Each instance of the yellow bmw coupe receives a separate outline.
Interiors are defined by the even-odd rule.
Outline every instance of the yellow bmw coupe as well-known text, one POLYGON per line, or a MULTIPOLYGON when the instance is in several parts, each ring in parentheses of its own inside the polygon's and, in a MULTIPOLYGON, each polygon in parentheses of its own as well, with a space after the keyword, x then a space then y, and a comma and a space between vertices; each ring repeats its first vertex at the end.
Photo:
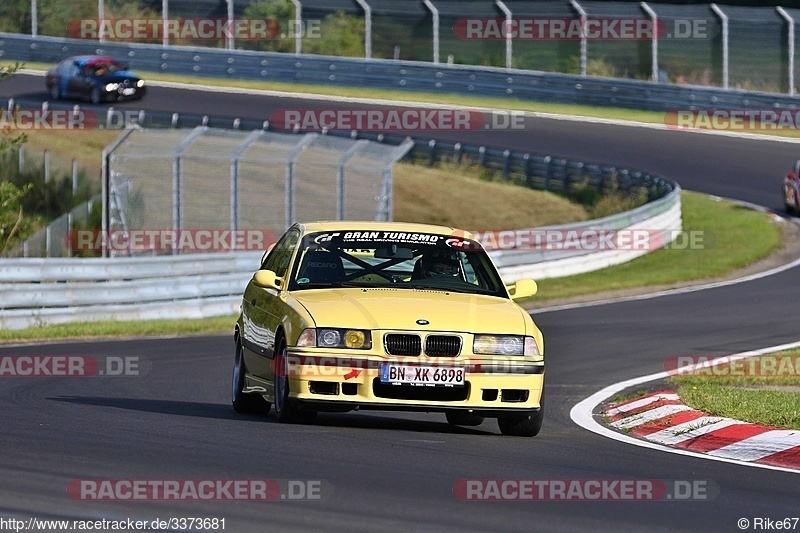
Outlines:
POLYGON ((234 329, 235 357, 232 379, 232 407, 238 412, 267 412, 273 404, 279 422, 310 422, 319 411, 347 411, 355 409, 402 410, 445 413, 449 423, 457 425, 478 425, 487 417, 497 418, 500 430, 505 435, 534 436, 541 430, 543 414, 544 350, 542 334, 531 318, 514 300, 535 295, 538 286, 526 278, 506 287, 488 255, 468 232, 447 227, 401 223, 339 221, 293 225, 263 257, 261 266, 245 289, 240 316, 234 329))

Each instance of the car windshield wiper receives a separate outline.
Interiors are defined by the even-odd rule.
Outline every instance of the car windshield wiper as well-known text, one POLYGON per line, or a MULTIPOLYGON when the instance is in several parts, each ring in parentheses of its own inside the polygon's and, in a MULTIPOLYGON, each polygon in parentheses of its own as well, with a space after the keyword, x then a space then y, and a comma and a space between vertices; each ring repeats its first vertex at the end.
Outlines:
POLYGON ((493 294, 493 291, 472 285, 455 287, 447 285, 422 285, 410 284, 406 286, 412 289, 423 290, 429 290, 443 292, 452 292, 468 294, 493 294))
POLYGON ((300 289, 332 288, 341 288, 362 287, 362 285, 354 283, 344 282, 316 282, 312 283, 301 283, 303 284, 296 283, 297 287, 300 289))

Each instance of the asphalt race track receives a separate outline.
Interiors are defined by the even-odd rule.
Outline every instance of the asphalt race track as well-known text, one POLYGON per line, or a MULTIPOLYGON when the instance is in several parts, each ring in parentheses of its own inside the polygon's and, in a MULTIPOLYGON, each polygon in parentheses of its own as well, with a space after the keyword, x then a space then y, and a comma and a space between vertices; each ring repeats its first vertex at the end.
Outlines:
MULTIPOLYGON (((312 426, 280 426, 272 417, 234 415, 228 397, 234 345, 230 336, 111 341, 1 348, 0 355, 70 355, 138 357, 143 369, 139 377, 47 378, 7 378, 0 385, 0 515, 19 517, 122 518, 225 517, 227 531, 345 530, 350 531, 404 530, 633 531, 738 531, 737 519, 761 517, 776 520, 798 515, 798 475, 664 453, 619 443, 580 429, 568 417, 573 404, 611 383, 664 370, 663 361, 673 355, 724 355, 798 340, 798 300, 800 281, 794 268, 774 276, 722 288, 653 299, 538 314, 535 318, 545 334, 547 359, 547 410, 542 434, 532 439, 501 437, 493 419, 476 428, 453 428, 438 414, 379 413, 322 414, 312 426), (468 502, 457 499, 452 489, 459 479, 643 479, 704 481, 718 493, 709 501, 654 501, 468 502), (323 500, 311 501, 236 502, 232 501, 83 501, 70 498, 65 488, 74 479, 251 479, 324 480, 323 500)), ((684 188, 741 199, 781 210, 780 177, 800 155, 795 144, 535 118, 528 120, 525 131, 470 133, 470 141, 596 159, 648 169, 677 180, 684 188)), ((246 95, 192 92, 150 87, 146 100, 124 105, 171 111, 268 118, 275 109, 323 107, 329 104, 246 95)), ((46 98, 41 78, 20 76, 0 86, 0 97, 46 98)))

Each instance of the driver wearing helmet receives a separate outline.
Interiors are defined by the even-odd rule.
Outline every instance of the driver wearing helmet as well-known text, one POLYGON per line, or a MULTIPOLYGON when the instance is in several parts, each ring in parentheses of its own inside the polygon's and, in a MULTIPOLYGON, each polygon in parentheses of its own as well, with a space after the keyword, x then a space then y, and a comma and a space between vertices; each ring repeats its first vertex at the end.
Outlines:
POLYGON ((460 262, 456 253, 448 250, 433 250, 422 255, 415 266, 415 271, 413 279, 427 279, 444 276, 460 277, 460 262))

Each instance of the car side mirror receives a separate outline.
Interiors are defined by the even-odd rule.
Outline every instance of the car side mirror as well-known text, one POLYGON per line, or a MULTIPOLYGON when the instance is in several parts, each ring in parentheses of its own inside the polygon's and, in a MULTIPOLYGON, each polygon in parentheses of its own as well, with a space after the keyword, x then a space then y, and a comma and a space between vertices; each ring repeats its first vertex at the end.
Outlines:
POLYGON ((283 279, 277 277, 276 273, 270 270, 258 270, 253 277, 253 283, 257 286, 263 288, 275 289, 279 290, 283 279))
POLYGON ((534 280, 525 278, 517 281, 508 287, 510 295, 513 300, 518 300, 534 296, 538 291, 538 285, 534 280))

